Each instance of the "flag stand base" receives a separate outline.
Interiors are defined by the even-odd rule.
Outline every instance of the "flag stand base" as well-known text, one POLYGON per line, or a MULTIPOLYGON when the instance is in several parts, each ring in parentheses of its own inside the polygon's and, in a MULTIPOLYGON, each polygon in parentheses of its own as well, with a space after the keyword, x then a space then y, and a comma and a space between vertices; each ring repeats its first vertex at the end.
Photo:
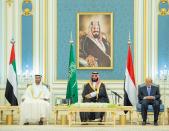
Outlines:
POLYGON ((119 118, 119 124, 121 125, 125 125, 126 123, 126 115, 120 115, 119 118))
POLYGON ((67 125, 68 124, 67 115, 61 115, 61 125, 67 125))
POLYGON ((13 123, 13 115, 7 115, 6 118, 6 124, 8 125, 12 125, 13 123))

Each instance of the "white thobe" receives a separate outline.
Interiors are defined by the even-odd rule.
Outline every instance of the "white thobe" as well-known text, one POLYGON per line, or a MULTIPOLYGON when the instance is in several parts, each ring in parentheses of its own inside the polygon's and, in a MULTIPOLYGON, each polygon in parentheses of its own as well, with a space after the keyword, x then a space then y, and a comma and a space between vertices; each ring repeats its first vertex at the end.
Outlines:
POLYGON ((21 98, 25 100, 21 103, 20 108, 21 109, 20 116, 20 124, 23 124, 27 122, 31 123, 35 123, 39 122, 41 118, 43 118, 48 119, 50 114, 50 106, 49 102, 44 100, 45 99, 49 99, 50 97, 50 93, 47 87, 41 84, 39 85, 32 84, 34 85, 28 87, 26 90, 25 94, 21 98))

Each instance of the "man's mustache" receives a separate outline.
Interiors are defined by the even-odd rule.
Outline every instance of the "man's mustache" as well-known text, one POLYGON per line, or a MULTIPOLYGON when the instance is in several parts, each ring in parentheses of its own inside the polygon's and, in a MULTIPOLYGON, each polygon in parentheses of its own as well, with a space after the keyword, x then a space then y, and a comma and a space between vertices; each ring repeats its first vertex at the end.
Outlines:
POLYGON ((99 33, 99 31, 95 31, 92 33, 99 33))

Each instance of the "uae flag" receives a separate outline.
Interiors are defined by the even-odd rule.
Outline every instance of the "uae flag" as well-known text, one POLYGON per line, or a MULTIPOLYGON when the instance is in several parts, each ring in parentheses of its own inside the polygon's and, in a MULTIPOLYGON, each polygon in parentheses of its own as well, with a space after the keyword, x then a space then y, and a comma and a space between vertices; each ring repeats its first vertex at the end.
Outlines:
POLYGON ((12 45, 10 57, 9 67, 7 81, 6 85, 5 96, 9 103, 13 106, 18 105, 17 96, 17 75, 16 68, 15 55, 14 43, 15 43, 12 39, 11 43, 12 45))
POLYGON ((128 45, 127 61, 126 66, 125 76, 124 91, 124 105, 127 106, 135 106, 137 101, 137 92, 135 80, 134 71, 132 58, 132 54, 130 46, 130 40, 129 38, 128 45))

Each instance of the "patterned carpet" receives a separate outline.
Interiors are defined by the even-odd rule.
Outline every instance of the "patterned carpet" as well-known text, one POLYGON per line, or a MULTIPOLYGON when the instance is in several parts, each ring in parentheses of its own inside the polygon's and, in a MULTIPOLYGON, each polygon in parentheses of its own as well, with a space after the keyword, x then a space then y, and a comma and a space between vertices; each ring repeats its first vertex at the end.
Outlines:
POLYGON ((5 125, 1 125, 0 127, 0 131, 61 131, 59 130, 64 131, 169 131, 169 127, 168 125, 160 126, 155 126, 151 125, 141 126, 142 125, 136 126, 137 125, 117 126, 113 127, 100 125, 96 126, 96 125, 94 126, 90 125, 92 126, 87 125, 89 126, 84 125, 82 126, 75 126, 69 127, 69 126, 47 125, 42 126, 34 125, 25 126, 13 125, 9 126, 5 125))

